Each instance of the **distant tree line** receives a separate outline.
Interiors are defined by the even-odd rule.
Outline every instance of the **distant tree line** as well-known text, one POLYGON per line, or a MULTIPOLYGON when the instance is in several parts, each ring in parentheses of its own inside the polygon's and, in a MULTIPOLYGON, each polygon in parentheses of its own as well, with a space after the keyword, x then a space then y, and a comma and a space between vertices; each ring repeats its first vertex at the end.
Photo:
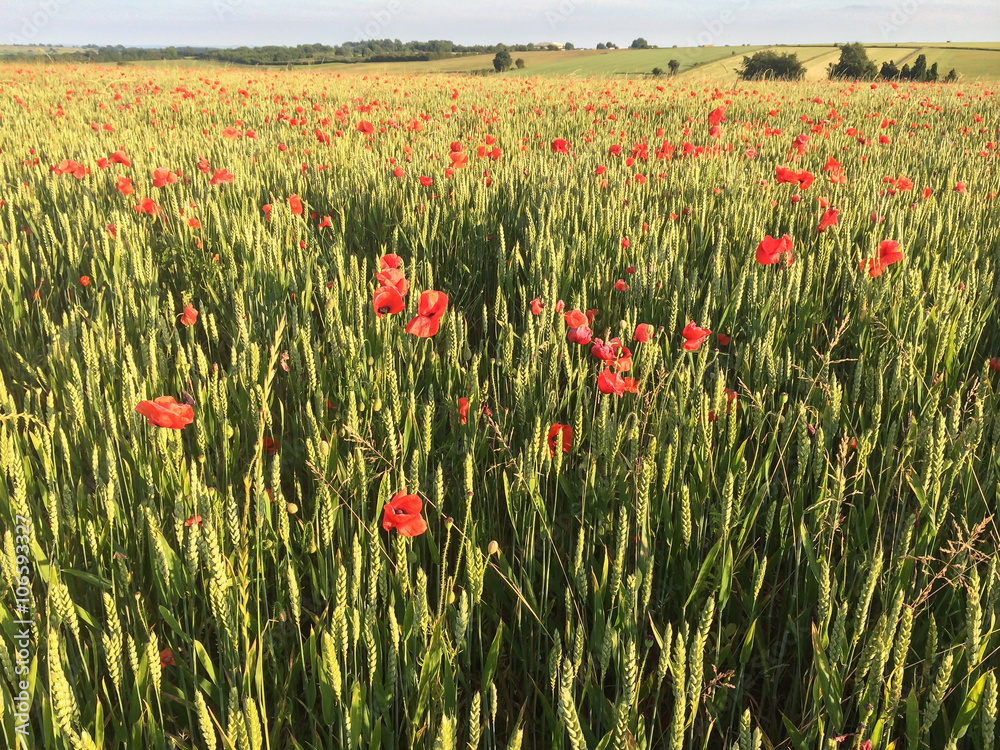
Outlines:
MULTIPOLYGON (((939 78, 938 63, 934 63, 928 67, 926 55, 922 53, 915 59, 913 66, 905 64, 899 69, 892 60, 883 63, 880 68, 869 58, 863 45, 859 43, 845 44, 841 49, 841 59, 836 63, 831 63, 828 69, 829 79, 868 80, 880 79, 891 81, 938 82, 939 78)), ((944 82, 955 82, 958 78, 958 73, 954 68, 943 78, 944 82)))
MULTIPOLYGON (((928 67, 925 54, 918 55, 912 67, 905 64, 899 69, 891 60, 882 64, 881 69, 869 57, 863 45, 858 42, 840 46, 841 57, 837 62, 829 64, 827 72, 830 79, 857 80, 900 80, 920 82, 937 82, 939 78, 937 62, 928 67)), ((744 80, 759 80, 763 79, 798 80, 804 78, 806 68, 794 53, 780 54, 771 50, 764 50, 744 59, 738 74, 744 80)), ((958 80, 958 73, 953 69, 943 79, 944 83, 958 80)))
MULTIPOLYGON (((343 43, 339 45, 305 44, 294 46, 279 46, 241 47, 225 49, 198 47, 169 47, 156 49, 135 47, 86 45, 82 52, 62 53, 58 59, 73 62, 122 63, 158 60, 191 59, 248 65, 308 65, 332 62, 340 63, 425 61, 460 56, 494 53, 502 49, 518 52, 557 49, 556 45, 519 44, 515 45, 459 45, 447 40, 413 41, 404 43, 396 38, 343 43)), ((20 56, 17 51, 6 57, 20 56)), ((572 49, 573 45, 567 44, 565 49, 572 49)))

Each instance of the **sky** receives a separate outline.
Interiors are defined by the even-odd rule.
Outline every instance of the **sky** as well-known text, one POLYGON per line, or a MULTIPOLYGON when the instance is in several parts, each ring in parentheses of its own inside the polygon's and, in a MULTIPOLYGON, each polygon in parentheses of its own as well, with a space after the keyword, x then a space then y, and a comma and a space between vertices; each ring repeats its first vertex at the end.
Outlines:
POLYGON ((127 46, 210 46, 328 44, 383 38, 410 40, 447 39, 460 44, 571 42, 581 48, 609 41, 627 47, 638 36, 655 46, 822 43, 861 41, 872 43, 1000 41, 1000 2, 993 0, 741 0, 447 0, 0 0, 0 44, 123 44, 127 46))

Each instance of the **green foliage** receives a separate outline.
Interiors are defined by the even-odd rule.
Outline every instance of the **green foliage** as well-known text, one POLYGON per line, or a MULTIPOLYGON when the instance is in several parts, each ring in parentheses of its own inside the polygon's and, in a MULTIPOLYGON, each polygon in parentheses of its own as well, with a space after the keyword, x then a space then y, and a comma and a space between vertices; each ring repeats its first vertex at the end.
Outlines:
POLYGON ((645 39, 640 37, 641 38, 634 39, 630 45, 630 49, 649 49, 649 44, 645 39))
POLYGON ((763 50, 743 59, 742 65, 739 71, 739 77, 743 80, 763 80, 767 79, 784 80, 800 80, 805 74, 805 68, 795 53, 778 53, 768 50, 763 50))
POLYGON ((680 67, 680 62, 675 59, 670 59, 668 63, 668 68, 671 76, 676 75, 680 67))
POLYGON ((697 136, 723 92, 710 88, 663 107, 664 81, 539 81, 510 95, 511 80, 401 77, 367 82, 295 72, 256 77, 213 69, 198 91, 188 71, 108 71, 20 65, 0 67, 5 145, 0 162, 0 564, 0 719, 5 747, 115 748, 710 747, 829 747, 841 733, 874 747, 995 747, 1000 582, 996 515, 1000 470, 1000 337, 996 323, 1000 240, 991 175, 962 132, 1000 127, 996 107, 965 108, 987 90, 978 84, 902 97, 889 86, 837 87, 839 120, 818 121, 834 86, 764 82, 729 92, 724 132, 743 132, 758 153, 720 149, 665 156, 655 129, 697 136), (602 395, 592 346, 569 344, 563 312, 594 310, 594 335, 623 340, 637 394, 602 395), (372 300, 384 253, 398 254, 409 287, 402 313, 377 317, 372 300), (422 499, 426 533, 410 539, 383 530, 383 506, 404 487, 422 499), (193 402, 194 421, 179 431, 149 426, 134 407, 162 394, 193 402), (428 288, 447 292, 449 307, 434 338, 419 339, 404 330, 428 288), (775 164, 787 164, 790 138, 817 127, 795 166, 818 176, 812 189, 775 183, 775 164), (794 263, 762 267, 754 253, 764 234, 794 236, 794 263), (872 277, 870 263, 885 238, 899 240, 904 258, 872 277), (19 679, 28 683, 27 741, 14 737, 19 679), (682 330, 691 319, 713 331, 696 351, 685 351, 682 330), (612 135, 592 122, 606 102, 623 102, 612 135), (28 665, 20 675, 16 619, 30 622, 28 665), (841 211, 837 225, 817 233, 820 195, 841 211), (573 426, 566 452, 547 448, 550 425, 573 426), (233 173, 233 183, 211 185, 198 160, 233 173), (89 166, 78 178, 49 170, 66 158, 89 166), (887 144, 872 137, 886 112, 897 122, 887 144), (121 145, 133 166, 96 164, 121 145), (153 187, 155 168, 181 171, 177 182, 153 187), (826 180, 829 156, 841 160, 847 181, 826 180), (470 166, 438 158, 459 141, 470 166), (155 199, 160 217, 135 212, 139 197, 155 199), (650 341, 632 341, 638 322, 655 326, 650 341), (611 144, 635 155, 632 166, 608 156, 611 144), (134 180, 134 196, 117 191, 118 176, 134 180), (17 593, 22 564, 28 578, 26 604, 17 593), (951 191, 956 174, 969 183, 967 196, 951 191), (181 318, 189 303, 200 312, 190 327, 181 318))
POLYGON ((842 46, 840 60, 836 63, 831 63, 828 72, 829 79, 854 79, 867 80, 874 79, 878 74, 878 67, 870 60, 864 47, 861 43, 851 43, 842 46))
POLYGON ((514 62, 515 67, 520 70, 524 68, 525 67, 525 63, 524 59, 519 57, 514 62))
POLYGON ((502 49, 497 52, 493 59, 493 63, 494 69, 498 72, 503 72, 511 68, 513 64, 509 50, 502 49))

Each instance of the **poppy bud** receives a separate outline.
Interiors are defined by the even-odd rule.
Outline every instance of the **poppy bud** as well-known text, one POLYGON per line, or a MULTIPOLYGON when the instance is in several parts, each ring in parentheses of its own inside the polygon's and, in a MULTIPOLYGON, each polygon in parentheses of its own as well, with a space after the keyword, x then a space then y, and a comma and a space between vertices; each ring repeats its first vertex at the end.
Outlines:
POLYGON ((488 547, 488 555, 491 556, 495 554, 499 557, 500 553, 499 544, 494 540, 490 540, 488 547))

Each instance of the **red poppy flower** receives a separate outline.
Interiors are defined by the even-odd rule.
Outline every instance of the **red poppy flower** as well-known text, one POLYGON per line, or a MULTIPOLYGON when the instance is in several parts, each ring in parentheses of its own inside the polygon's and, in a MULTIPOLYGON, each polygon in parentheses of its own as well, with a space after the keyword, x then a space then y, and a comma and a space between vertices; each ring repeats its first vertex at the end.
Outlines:
POLYGON ((616 360, 615 347, 612 340, 605 344, 603 340, 599 338, 594 338, 591 354, 597 358, 607 363, 616 360))
POLYGON ((615 282, 614 287, 617 291, 622 292, 627 291, 629 288, 625 281, 622 279, 620 279, 615 282))
POLYGON ((406 327, 406 332, 422 338, 433 337, 439 331, 440 321, 447 309, 448 298, 444 293, 432 290, 425 290, 421 295, 418 306, 418 315, 409 322, 406 327))
POLYGON ((468 407, 468 399, 464 397, 458 398, 460 420, 463 425, 467 423, 468 407))
POLYGON ((89 286, 90 282, 90 278, 86 275, 82 275, 80 278, 80 284, 84 287, 85 287, 89 286))
POLYGON ((210 182, 210 185, 227 184, 231 184, 235 177, 225 169, 216 169, 210 182))
POLYGON ((829 227, 838 225, 838 219, 839 209, 832 208, 827 210, 821 218, 817 230, 818 232, 822 232, 829 227))
POLYGON ((270 455, 273 456, 280 448, 280 442, 269 436, 264 436, 261 441, 262 448, 270 455))
POLYGON ((160 664, 161 669, 166 666, 176 666, 172 653, 171 649, 167 648, 162 650, 159 654, 160 664))
POLYGON ((318 224, 318 228, 332 228, 331 216, 325 215, 318 224))
POLYGON ((135 211, 140 214, 145 213, 154 216, 158 216, 161 212, 161 208, 149 197, 141 199, 139 204, 134 207, 135 211))
POLYGON ((168 184, 176 183, 177 177, 173 172, 165 168, 158 168, 153 171, 153 186, 156 188, 161 188, 168 184))
POLYGON ((380 319, 385 314, 396 314, 400 312, 404 309, 404 302, 396 287, 384 286, 376 290, 374 295, 373 306, 376 313, 376 317, 380 319))
POLYGON ((391 269, 397 269, 401 267, 402 263, 402 259, 397 255, 389 253, 382 256, 379 261, 381 271, 385 271, 391 269))
POLYGON ((728 335, 721 333, 717 336, 719 345, 724 346, 728 345, 732 339, 728 335))
POLYGON ((195 324, 198 316, 198 310, 191 305, 189 303, 185 308, 180 321, 184 326, 191 326, 195 324))
POLYGON ((539 298, 536 298, 531 301, 531 310, 532 314, 536 316, 540 314, 543 310, 544 306, 539 298))
POLYGON ((592 332, 590 328, 585 325, 574 328, 571 328, 567 333, 567 340, 571 343, 575 343, 581 345, 585 345, 591 342, 592 332))
POLYGON ((756 258, 757 262, 763 265, 770 265, 778 263, 782 255, 787 253, 789 267, 792 263, 793 239, 787 234, 778 239, 772 237, 768 235, 759 244, 756 250, 756 258))
POLYGON ((193 409, 190 405, 177 403, 172 396, 162 396, 150 401, 142 401, 135 407, 135 411, 145 417, 148 425, 180 430, 193 421, 193 409))
POLYGON ((625 393, 625 382, 623 378, 609 369, 605 369, 598 377, 598 386, 601 392, 605 394, 610 394, 614 393, 620 397, 625 393))
POLYGON ((196 218, 192 217, 187 220, 190 228, 196 229, 200 229, 202 225, 200 221, 196 218))
POLYGON ((894 240, 885 240, 880 243, 878 250, 879 255, 878 259, 870 259, 869 264, 869 273, 872 278, 879 277, 886 267, 903 259, 903 255, 900 249, 900 243, 894 240))
POLYGON ((1000 372, 1000 357, 994 357, 989 360, 989 369, 994 372, 1000 372))
POLYGON ((776 181, 779 183, 794 183, 798 182, 798 173, 794 170, 780 165, 775 168, 776 181))
POLYGON ((203 519, 201 515, 193 515, 184 521, 184 527, 190 527, 195 525, 199 526, 203 526, 203 519))
POLYGON ((708 120, 710 127, 718 126, 722 122, 726 120, 724 116, 725 107, 719 107, 709 113, 708 120))
POLYGON ((401 297, 406 297, 409 287, 408 282, 405 278, 403 271, 397 268, 388 268, 375 276, 381 286, 395 288, 401 297))
POLYGON ((405 174, 403 168, 400 166, 396 166, 393 172, 394 177, 398 178, 402 178, 405 174))
POLYGON ((550 453, 550 457, 554 457, 557 446, 557 437, 561 434, 561 440, 562 452, 568 453, 572 444, 573 431, 572 426, 554 423, 548 432, 547 439, 547 445, 550 453))
POLYGON ((117 236, 117 228, 115 224, 108 224, 105 228, 108 233, 111 237, 116 238, 117 236))
POLYGON ((632 354, 630 350, 619 343, 619 347, 617 351, 616 358, 613 365, 618 372, 626 372, 632 369, 632 354))
POLYGON ((71 175, 78 179, 83 179, 89 172, 85 165, 79 163, 72 160, 65 160, 52 167, 50 171, 57 176, 64 175, 71 175))
POLYGON ((564 319, 569 327, 570 328, 578 328, 582 326, 586 326, 590 322, 586 314, 576 309, 574 309, 564 314, 564 319))
POLYGON ((356 127, 359 132, 369 135, 373 134, 375 130, 374 125, 370 122, 362 120, 357 123, 356 127))
POLYGON ((302 201, 297 194, 289 195, 288 202, 293 215, 301 215, 303 211, 302 201))
POLYGON ((425 187, 430 187, 433 183, 433 179, 429 177, 425 176, 421 176, 419 179, 421 185, 425 187))
POLYGON ((730 388, 725 388, 725 393, 727 400, 727 415, 732 408, 736 403, 738 397, 738 393, 734 390, 728 389, 730 388))
POLYGON ((627 393, 638 394, 638 383, 637 379, 627 377, 623 378, 624 386, 624 391, 627 393))
POLYGON ((696 351, 707 338, 711 334, 711 330, 697 326, 694 321, 690 321, 682 331, 682 335, 685 340, 683 348, 688 351, 696 351))
POLYGON ((114 152, 107 160, 111 163, 116 163, 128 168, 132 163, 128 158, 123 150, 119 149, 114 152))
POLYGON ((128 195, 134 192, 134 188, 132 182, 129 178, 120 175, 117 179, 117 183, 116 187, 118 191, 124 195, 128 195))
POLYGON ((958 181, 953 189, 954 192, 961 194, 967 194, 967 190, 966 185, 964 181, 958 181))
POLYGON ((633 335, 633 340, 637 342, 645 343, 650 341, 654 333, 653 325, 641 323, 637 325, 633 335))
POLYGON ((570 152, 571 144, 564 139, 560 138, 557 138, 552 141, 551 146, 553 153, 562 153, 569 154, 570 152))
POLYGON ((406 494, 405 487, 401 492, 397 493, 391 501, 384 505, 383 527, 385 531, 397 530, 401 536, 410 537, 415 537, 424 533, 428 527, 420 514, 422 507, 422 501, 415 495, 406 494))

